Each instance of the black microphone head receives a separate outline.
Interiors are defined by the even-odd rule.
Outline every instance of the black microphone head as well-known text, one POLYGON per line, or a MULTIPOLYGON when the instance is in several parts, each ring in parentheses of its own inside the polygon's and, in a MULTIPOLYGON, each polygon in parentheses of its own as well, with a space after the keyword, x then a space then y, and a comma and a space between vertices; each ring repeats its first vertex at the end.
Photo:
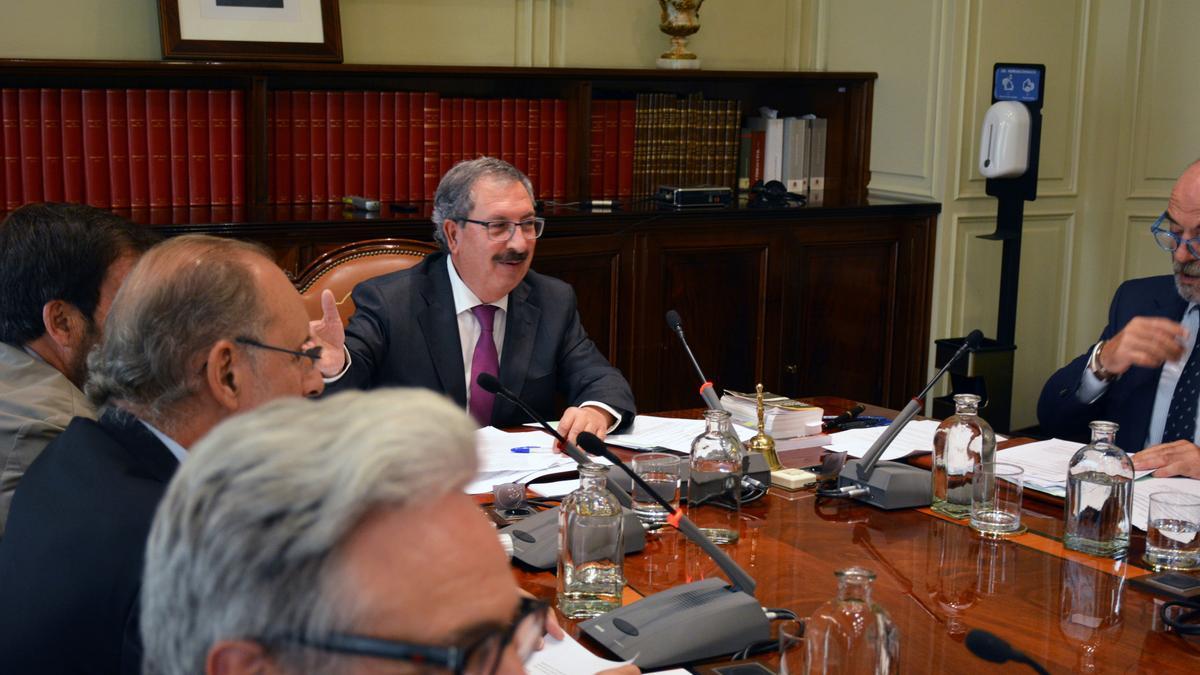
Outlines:
POLYGON ((611 458, 612 453, 607 447, 604 442, 595 435, 589 432, 581 432, 576 439, 576 444, 589 454, 607 458, 611 458))
POLYGON ((975 329, 966 336, 964 343, 969 349, 974 350, 980 346, 984 338, 981 330, 975 329))
POLYGON ((478 375, 476 382, 486 391, 493 394, 499 393, 502 387, 499 381, 494 375, 485 372, 478 375))
POLYGON ((665 318, 668 325, 673 331, 677 331, 681 330, 681 318, 678 312, 674 309, 666 311, 665 318))
POLYGON ((1014 658, 1014 652, 1011 646, 1006 641, 991 633, 981 629, 972 629, 965 638, 965 645, 974 655, 985 660, 996 663, 1004 663, 1014 658))

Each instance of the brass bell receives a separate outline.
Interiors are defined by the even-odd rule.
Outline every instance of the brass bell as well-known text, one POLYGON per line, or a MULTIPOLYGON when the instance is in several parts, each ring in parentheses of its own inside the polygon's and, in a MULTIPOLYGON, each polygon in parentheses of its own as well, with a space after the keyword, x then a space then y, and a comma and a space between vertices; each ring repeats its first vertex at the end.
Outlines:
POLYGON ((769 435, 765 433, 764 417, 763 386, 760 382, 756 388, 757 410, 757 434, 748 441, 747 446, 750 451, 761 453, 765 458, 771 471, 777 471, 784 468, 778 457, 774 439, 769 435))

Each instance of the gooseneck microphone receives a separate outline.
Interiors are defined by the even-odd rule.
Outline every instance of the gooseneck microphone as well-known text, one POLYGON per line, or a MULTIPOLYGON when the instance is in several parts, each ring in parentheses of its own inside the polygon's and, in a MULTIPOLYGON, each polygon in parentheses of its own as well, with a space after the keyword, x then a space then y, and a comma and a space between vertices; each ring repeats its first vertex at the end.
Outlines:
POLYGON ((965 638, 965 646, 976 656, 987 661, 995 663, 1003 663, 1013 661, 1026 664, 1041 675, 1048 675, 1048 671, 1044 667, 1022 652, 1012 647, 1008 642, 989 632, 981 629, 972 629, 965 638))
POLYGON ((725 410, 715 392, 712 382, 706 378, 685 337, 680 316, 677 311, 673 310, 666 311, 666 321, 671 330, 676 333, 684 348, 701 382, 700 393, 708 409, 719 410, 725 410))
POLYGON ((924 506, 931 504, 931 472, 896 462, 879 462, 880 457, 904 427, 920 411, 925 396, 940 379, 964 354, 978 348, 983 338, 982 332, 977 329, 970 332, 958 350, 885 429, 861 459, 847 462, 839 475, 839 493, 888 510, 924 506))
MULTIPOLYGON (((501 530, 499 534, 510 535, 513 547, 513 557, 525 564, 538 569, 550 569, 556 565, 558 553, 558 506, 539 512, 501 530)), ((495 376, 483 372, 475 380, 485 391, 503 397, 521 409, 561 443, 565 454, 578 463, 589 463, 588 456, 564 437, 541 416, 512 392, 503 386, 495 376)), ((632 502, 627 492, 609 475, 606 486, 622 506, 625 519, 624 536, 625 554, 635 553, 645 549, 645 531, 636 515, 630 508, 632 502)))
POLYGON ((708 578, 666 590, 584 622, 580 626, 584 632, 624 659, 631 660, 640 667, 648 668, 706 659, 738 651, 753 643, 770 639, 770 625, 763 608, 753 595, 757 583, 727 553, 706 537, 683 512, 674 508, 594 435, 584 431, 577 437, 580 446, 592 454, 603 457, 622 469, 649 495, 669 512, 668 522, 713 558, 731 581, 728 585, 719 577, 708 578))

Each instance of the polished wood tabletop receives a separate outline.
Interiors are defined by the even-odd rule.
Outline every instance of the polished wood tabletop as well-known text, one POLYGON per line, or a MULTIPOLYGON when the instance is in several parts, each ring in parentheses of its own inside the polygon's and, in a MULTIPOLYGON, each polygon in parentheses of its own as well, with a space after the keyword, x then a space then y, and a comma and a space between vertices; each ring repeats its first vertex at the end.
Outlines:
MULTIPOLYGON (((1065 551, 1060 544, 1062 501, 1027 499, 1023 519, 1030 531, 1010 539, 985 539, 964 523, 945 519, 925 509, 885 511, 853 501, 818 497, 812 488, 792 493, 772 487, 766 497, 743 508, 740 541, 726 549, 758 582, 756 597, 766 607, 790 609, 803 618, 836 594, 835 571, 855 565, 875 572, 874 599, 888 611, 901 634, 901 673, 974 672, 1018 672, 1025 666, 988 664, 972 655, 962 642, 971 628, 988 629, 1044 665, 1051 672, 1200 672, 1200 640, 1164 631, 1157 613, 1163 599, 1131 586, 1130 579, 1150 573, 1140 565, 1141 543, 1136 543, 1128 562, 1107 560, 1065 551)), ((650 535, 644 552, 626 557, 627 602, 680 584, 720 575, 716 565, 679 533, 671 530, 650 535)), ((519 583, 539 597, 553 600, 556 583, 552 573, 516 570, 519 583)), ((808 466, 816 463, 820 449, 780 453, 785 466, 808 466)), ((834 413, 854 402, 823 397, 816 402, 834 413)), ((763 663, 774 664, 778 659, 765 657, 763 663)))

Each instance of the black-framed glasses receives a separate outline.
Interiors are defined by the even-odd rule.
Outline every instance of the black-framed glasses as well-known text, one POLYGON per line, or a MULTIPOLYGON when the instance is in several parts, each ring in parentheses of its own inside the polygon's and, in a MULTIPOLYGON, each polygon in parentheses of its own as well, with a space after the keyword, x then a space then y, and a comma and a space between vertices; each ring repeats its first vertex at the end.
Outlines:
POLYGON ((488 221, 466 218, 461 218, 460 222, 477 224, 485 227, 489 240, 506 242, 512 239, 518 227, 526 240, 539 238, 544 231, 545 219, 540 217, 534 217, 517 222, 502 220, 488 221))
POLYGON ((249 337, 243 336, 235 337, 235 342, 244 345, 262 349, 284 353, 299 357, 310 359, 314 365, 318 362, 322 354, 322 346, 316 346, 301 350, 294 350, 276 346, 268 345, 249 337))
POLYGON ((323 637, 285 636, 280 638, 260 640, 263 644, 288 643, 334 653, 422 664, 444 669, 455 675, 491 675, 496 672, 507 648, 511 645, 515 648, 517 656, 523 664, 536 649, 545 631, 545 627, 548 605, 532 598, 522 598, 512 623, 504 627, 491 630, 468 645, 447 647, 424 645, 346 633, 334 633, 323 637))
POLYGON ((1158 246, 1165 251, 1173 254, 1181 244, 1185 244, 1189 253, 1193 258, 1200 259, 1200 237, 1186 240, 1182 239, 1181 235, 1174 232, 1169 229, 1164 229, 1162 225, 1164 221, 1174 223, 1166 210, 1154 222, 1150 228, 1158 246))

